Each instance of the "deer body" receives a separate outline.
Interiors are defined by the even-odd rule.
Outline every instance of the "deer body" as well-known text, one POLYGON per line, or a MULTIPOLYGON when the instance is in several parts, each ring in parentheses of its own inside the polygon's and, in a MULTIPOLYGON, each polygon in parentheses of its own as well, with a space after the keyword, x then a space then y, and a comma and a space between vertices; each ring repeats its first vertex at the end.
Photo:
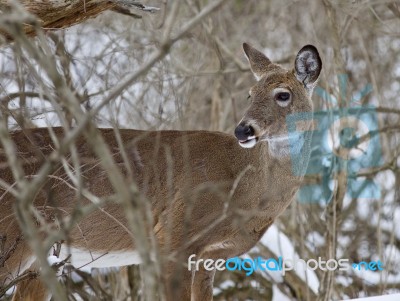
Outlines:
MULTIPOLYGON (((294 71, 288 71, 271 63, 263 54, 244 43, 244 48, 254 73, 259 80, 250 92, 252 104, 235 131, 236 137, 224 133, 203 131, 153 131, 119 130, 128 160, 126 166, 113 129, 99 129, 114 156, 114 160, 130 181, 134 181, 151 206, 153 222, 152 228, 161 252, 179 251, 184 261, 192 254, 196 254, 198 258, 225 259, 243 254, 253 247, 272 223, 291 202, 302 181, 302 177, 293 173, 285 122, 286 115, 295 112, 310 112, 312 108, 310 96, 322 65, 316 49, 308 45, 299 52, 294 71)), ((68 241, 62 244, 60 259, 71 254, 71 262, 76 268, 86 264, 92 267, 100 267, 140 263, 139 257, 121 206, 114 202, 108 202, 83 218, 68 232, 68 241)), ((56 228, 60 226, 57 222, 59 218, 71 215, 79 205, 91 203, 77 193, 60 164, 35 198, 34 205, 46 222, 56 228)), ((9 249, 17 241, 15 249, 0 268, 0 286, 27 269, 35 260, 25 241, 20 240, 21 231, 13 213, 13 196, 5 191, 0 200, 0 235, 6 238, 3 250, 9 249)), ((27 176, 33 176, 46 156, 53 150, 54 146, 47 129, 35 129, 11 133, 13 140, 27 176)), ((213 271, 182 272, 182 287, 173 290, 171 283, 176 267, 172 264, 167 267, 167 300, 212 300, 213 271)), ((82 136, 75 143, 79 157, 83 187, 98 197, 104 197, 114 194, 106 172, 82 136)), ((9 169, 3 165, 1 169, 1 179, 11 184, 15 182, 9 169)), ((22 284, 16 293, 15 300, 27 293, 22 284)), ((52 128, 58 138, 63 137, 63 128, 52 128)), ((0 153, 0 162, 6 162, 6 158, 0 153)), ((310 125, 306 124, 301 130, 309 130, 310 125)))

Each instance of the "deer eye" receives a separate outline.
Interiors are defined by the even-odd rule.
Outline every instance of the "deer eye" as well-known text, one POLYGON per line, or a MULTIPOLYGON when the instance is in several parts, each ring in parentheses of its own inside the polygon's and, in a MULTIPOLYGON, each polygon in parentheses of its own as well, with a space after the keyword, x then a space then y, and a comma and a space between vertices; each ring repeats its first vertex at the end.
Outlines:
POLYGON ((276 95, 276 99, 280 101, 288 101, 290 98, 290 93, 286 92, 281 92, 276 95))
POLYGON ((279 87, 274 95, 274 98, 279 106, 284 107, 288 106, 291 100, 291 93, 285 89, 281 89, 279 87))

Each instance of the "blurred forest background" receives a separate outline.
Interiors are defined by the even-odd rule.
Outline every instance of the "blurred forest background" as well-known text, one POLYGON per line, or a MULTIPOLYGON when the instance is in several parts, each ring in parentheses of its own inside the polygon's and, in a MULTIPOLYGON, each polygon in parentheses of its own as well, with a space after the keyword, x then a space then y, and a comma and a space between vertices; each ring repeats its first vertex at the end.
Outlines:
MULTIPOLYGON (((308 202, 303 200, 295 201, 275 223, 256 247, 245 256, 271 258, 348 258, 352 262, 380 260, 384 263, 384 271, 339 271, 289 272, 283 277, 277 272, 257 272, 248 277, 243 271, 216 272, 214 300, 337 300, 400 292, 400 71, 400 2, 383 0, 272 0, 268 1, 244 0, 226 1, 200 20, 197 25, 181 35, 182 29, 205 7, 213 2, 204 0, 141 0, 144 7, 131 7, 129 12, 107 10, 96 17, 62 30, 47 30, 45 34, 27 40, 36 47, 42 47, 54 62, 85 111, 90 111, 105 99, 111 97, 92 119, 98 126, 141 129, 203 129, 232 133, 248 104, 248 91, 255 81, 242 52, 242 43, 247 42, 266 53, 271 60, 292 68, 295 55, 303 45, 312 44, 318 48, 324 64, 319 86, 338 100, 341 107, 350 106, 349 100, 369 84, 373 92, 360 96, 357 105, 373 105, 378 119, 382 162, 379 166, 360 171, 357 176, 375 181, 381 192, 380 198, 354 198, 333 187, 329 198, 308 202), (116 92, 110 97, 110 92, 149 61, 153 63, 126 88, 116 92), (347 89, 343 89, 337 80, 340 73, 348 76, 347 89), (165 45, 165 36, 178 36, 173 45, 165 45), (152 62, 155 52, 163 55, 152 62), (171 14, 175 14, 173 21, 169 22, 171 14)), ((10 34, 2 37, 0 51, 0 104, 3 118, 9 128, 54 126, 67 123, 74 125, 75 119, 54 104, 57 97, 52 82, 21 39, 15 39, 10 34)), ((82 287, 70 285, 71 291, 85 300, 140 300, 140 268, 134 266, 120 270, 92 271, 93 279, 81 271, 82 287), (92 293, 87 295, 87 286, 92 293)), ((335 105, 314 92, 313 100, 315 111, 335 110, 335 105)), ((0 25, 3 33, 19 21, 11 18, 12 14, 5 11, 0 15, 0 25)), ((333 172, 329 175, 333 181, 339 176, 333 172)), ((317 178, 308 177, 306 181, 322 181, 317 178)))

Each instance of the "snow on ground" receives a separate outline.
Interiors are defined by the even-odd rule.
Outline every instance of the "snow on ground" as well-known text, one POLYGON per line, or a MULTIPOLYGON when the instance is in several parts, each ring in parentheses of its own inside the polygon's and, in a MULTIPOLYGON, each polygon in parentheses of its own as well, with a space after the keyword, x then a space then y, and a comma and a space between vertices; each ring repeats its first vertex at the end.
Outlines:
POLYGON ((362 298, 356 299, 352 299, 350 300, 359 301, 399 301, 400 299, 400 294, 391 294, 393 295, 388 295, 372 297, 362 298))
MULTIPOLYGON (((295 249, 290 240, 285 234, 281 232, 274 223, 267 231, 261 239, 261 243, 268 247, 276 256, 277 259, 280 255, 284 260, 290 259, 294 260, 300 258, 298 254, 295 251, 295 249)), ((316 293, 318 292, 319 282, 318 278, 314 271, 305 269, 299 269, 297 270, 293 270, 301 279, 305 281, 312 290, 316 293)), ((275 280, 276 276, 275 273, 280 273, 280 271, 267 271, 275 280)))
POLYGON ((277 285, 273 285, 273 297, 272 301, 291 301, 291 299, 286 295, 282 293, 280 289, 279 289, 277 285))

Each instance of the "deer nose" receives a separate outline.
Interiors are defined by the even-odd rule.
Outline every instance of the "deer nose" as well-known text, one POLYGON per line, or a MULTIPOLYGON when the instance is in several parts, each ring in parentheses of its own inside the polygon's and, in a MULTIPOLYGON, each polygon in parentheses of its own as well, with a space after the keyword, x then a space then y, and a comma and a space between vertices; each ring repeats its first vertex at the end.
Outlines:
POLYGON ((238 125, 235 130, 235 135, 238 140, 243 141, 247 140, 249 137, 254 136, 254 129, 252 126, 244 124, 242 124, 242 123, 238 125))

